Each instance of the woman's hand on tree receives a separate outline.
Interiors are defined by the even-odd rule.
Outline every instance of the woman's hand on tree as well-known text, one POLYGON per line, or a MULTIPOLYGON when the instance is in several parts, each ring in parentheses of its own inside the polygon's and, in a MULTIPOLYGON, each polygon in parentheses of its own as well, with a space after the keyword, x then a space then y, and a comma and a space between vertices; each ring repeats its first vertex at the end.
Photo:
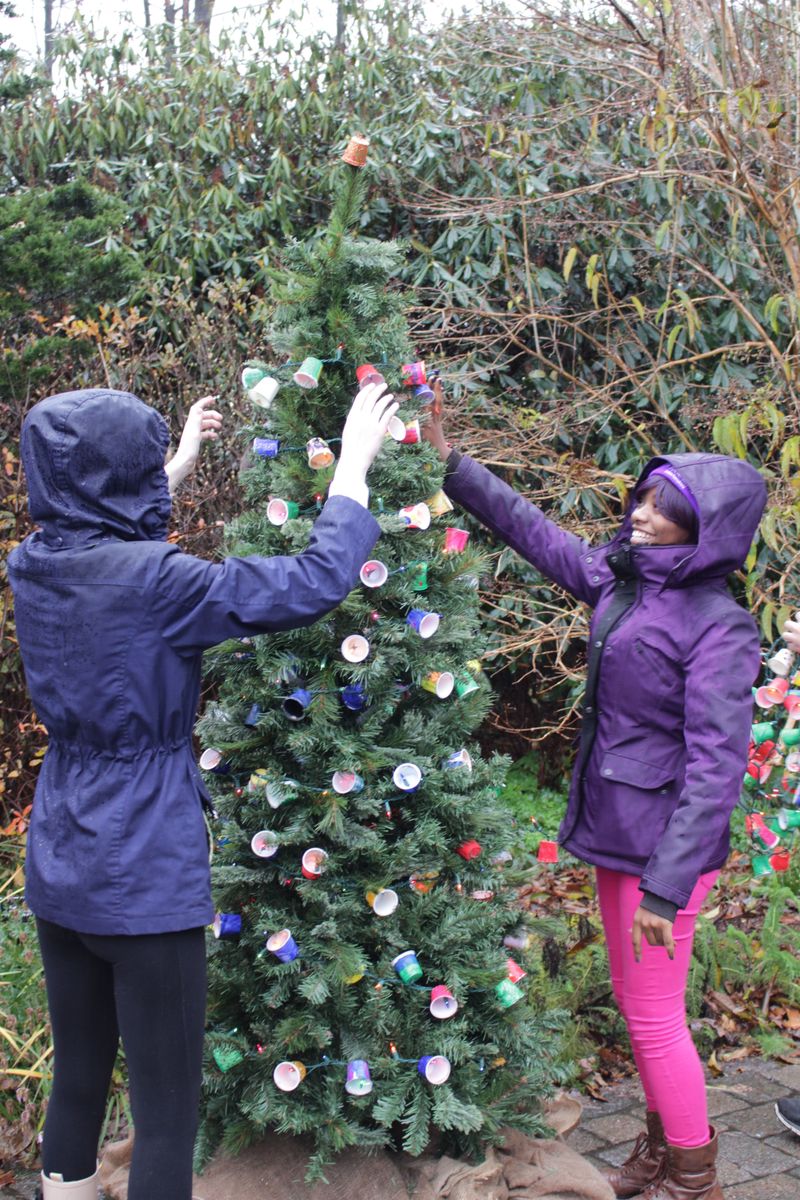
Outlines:
POLYGON ((643 937, 650 946, 664 946, 669 958, 673 960, 675 952, 675 946, 673 934, 673 925, 671 921, 639 906, 635 913, 631 932, 634 955, 637 962, 641 961, 643 937))
POLYGON ((446 461, 452 448, 445 439, 442 420, 444 398, 442 386, 440 380, 436 379, 433 384, 435 399, 428 409, 428 418, 421 426, 422 437, 431 444, 437 451, 442 461, 446 461))
POLYGON ((208 395, 198 400, 191 405, 176 453, 164 466, 168 477, 170 494, 174 493, 178 486, 187 475, 194 469, 203 441, 217 439, 222 426, 222 414, 211 406, 220 398, 216 395, 208 395))
POLYGON ((783 627, 781 636, 790 650, 795 653, 800 653, 800 613, 795 613, 794 619, 787 620, 783 627))
POLYGON ((390 421, 397 411, 399 406, 392 393, 386 394, 387 387, 386 383, 372 383, 361 389, 355 397, 343 428, 339 467, 348 473, 364 478, 384 441, 390 421))

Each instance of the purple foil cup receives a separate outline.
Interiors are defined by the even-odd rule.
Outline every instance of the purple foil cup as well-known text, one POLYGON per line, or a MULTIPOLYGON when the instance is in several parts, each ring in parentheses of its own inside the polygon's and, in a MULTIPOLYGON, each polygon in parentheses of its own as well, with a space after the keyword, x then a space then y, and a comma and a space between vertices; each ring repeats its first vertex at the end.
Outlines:
POLYGON ((296 690, 288 697, 283 701, 283 711, 288 718, 294 721, 299 721, 303 719, 310 704, 313 698, 313 694, 309 691, 301 688, 296 690))
POLYGON ((238 937, 241 932, 242 922, 242 918, 240 914, 225 913, 217 913, 214 918, 213 927, 214 936, 218 939, 230 939, 238 937))
POLYGON ((417 1063, 418 1072, 429 1082, 434 1086, 438 1086, 446 1082, 451 1073, 451 1065, 448 1059, 440 1054, 433 1056, 422 1056, 417 1063))
POLYGON ((214 748, 207 748, 201 755, 199 761, 199 765, 202 770, 208 771, 219 774, 227 774, 230 770, 230 764, 223 757, 222 752, 214 748))
POLYGON ((393 773, 393 781, 395 785, 399 790, 409 792, 416 790, 422 779, 422 771, 415 763, 401 763, 395 769, 393 773))
POLYGON ((272 459, 278 456, 280 447, 280 443, 279 439, 263 437, 257 437, 253 439, 252 450, 257 456, 272 459))
POLYGON ((363 684, 357 683, 343 687, 341 693, 342 703, 349 710, 355 712, 361 711, 368 705, 368 698, 363 684))
POLYGON ((363 1096, 368 1094, 372 1091, 373 1087, 368 1064, 365 1060, 355 1060, 348 1061, 346 1077, 345 1090, 352 1096, 363 1096))
POLYGON ((268 937, 266 943, 266 949, 282 962, 290 962, 299 957, 300 953, 299 948, 287 927, 268 937))
POLYGON ((471 757, 466 749, 463 748, 452 753, 443 761, 442 766, 446 769, 451 769, 466 768, 467 772, 472 772, 473 766, 471 757))
POLYGON ((441 618, 441 614, 419 609, 411 609, 407 616, 407 623, 424 639, 429 638, 435 634, 439 626, 441 618))

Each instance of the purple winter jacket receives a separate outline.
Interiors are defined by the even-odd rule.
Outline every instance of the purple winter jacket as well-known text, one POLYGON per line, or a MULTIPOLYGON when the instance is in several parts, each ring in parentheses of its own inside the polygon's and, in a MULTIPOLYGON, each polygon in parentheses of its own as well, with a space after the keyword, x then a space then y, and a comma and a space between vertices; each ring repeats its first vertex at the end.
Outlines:
POLYGON ((669 918, 686 905, 700 875, 723 865, 729 851, 729 818, 739 796, 746 760, 752 714, 751 688, 759 669, 759 643, 754 619, 728 594, 725 577, 744 563, 767 499, 764 482, 753 467, 738 459, 712 454, 677 454, 655 458, 646 465, 642 479, 658 466, 669 464, 691 490, 699 509, 697 545, 630 547, 630 509, 612 542, 594 547, 545 518, 540 510, 468 456, 451 456, 445 491, 550 579, 593 608, 589 638, 588 674, 580 745, 559 840, 570 852, 590 863, 640 876, 647 906, 669 918))

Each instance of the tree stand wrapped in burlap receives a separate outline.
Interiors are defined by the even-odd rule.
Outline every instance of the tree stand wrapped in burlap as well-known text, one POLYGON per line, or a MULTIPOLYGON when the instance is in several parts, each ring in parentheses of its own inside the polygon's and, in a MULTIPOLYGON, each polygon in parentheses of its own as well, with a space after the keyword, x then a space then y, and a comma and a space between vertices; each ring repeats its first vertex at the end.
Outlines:
MULTIPOLYGON (((383 1151, 371 1156, 356 1149, 347 1150, 326 1169, 327 1183, 305 1184, 304 1174, 312 1143, 302 1138, 272 1134, 235 1157, 217 1156, 194 1184, 197 1200, 295 1200, 403 1200, 489 1200, 614 1200, 612 1189, 596 1169, 562 1140, 579 1123, 580 1104, 564 1097, 548 1108, 548 1121, 560 1136, 551 1140, 530 1138, 516 1131, 508 1131, 503 1146, 489 1151, 484 1161, 477 1165, 428 1153, 417 1158, 383 1151)), ((131 1139, 108 1147, 101 1164, 101 1181, 109 1200, 127 1200, 127 1179, 132 1143, 131 1139)))

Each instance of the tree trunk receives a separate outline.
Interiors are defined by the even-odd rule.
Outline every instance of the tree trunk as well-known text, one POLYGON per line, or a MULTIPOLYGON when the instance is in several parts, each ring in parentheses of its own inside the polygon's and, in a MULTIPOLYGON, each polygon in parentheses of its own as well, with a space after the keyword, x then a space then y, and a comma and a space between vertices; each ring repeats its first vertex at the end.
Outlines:
POLYGON ((207 35, 210 31, 210 24, 213 10, 214 0, 194 0, 194 23, 207 35))
POLYGON ((151 21, 150 4, 149 0, 143 0, 144 16, 144 25, 147 30, 151 27, 151 21))
POLYGON ((335 49, 342 53, 345 51, 345 36, 346 16, 347 0, 337 0, 337 23, 336 30, 335 49))
POLYGON ((53 0, 44 0, 44 19, 45 57, 44 62, 46 74, 52 81, 53 67, 53 28, 52 24, 53 4, 53 0))
POLYGON ((175 42, 175 7, 174 0, 164 0, 164 19, 167 37, 166 42, 167 61, 172 62, 174 58, 175 42))

